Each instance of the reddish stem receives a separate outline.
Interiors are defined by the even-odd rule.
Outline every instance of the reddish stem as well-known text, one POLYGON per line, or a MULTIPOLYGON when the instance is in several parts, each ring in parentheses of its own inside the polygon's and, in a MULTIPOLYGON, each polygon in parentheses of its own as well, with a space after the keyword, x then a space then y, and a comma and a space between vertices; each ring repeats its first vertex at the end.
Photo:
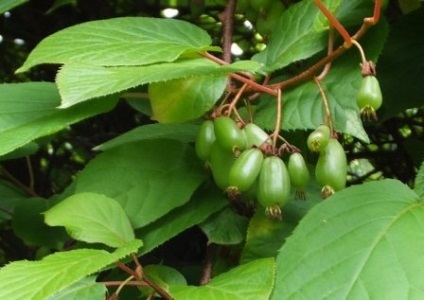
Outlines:
POLYGON ((351 39, 350 35, 347 31, 335 17, 326 7, 322 2, 321 0, 314 0, 314 1, 317 6, 321 11, 334 27, 340 34, 343 38, 345 41, 345 45, 348 49, 351 45, 351 39))

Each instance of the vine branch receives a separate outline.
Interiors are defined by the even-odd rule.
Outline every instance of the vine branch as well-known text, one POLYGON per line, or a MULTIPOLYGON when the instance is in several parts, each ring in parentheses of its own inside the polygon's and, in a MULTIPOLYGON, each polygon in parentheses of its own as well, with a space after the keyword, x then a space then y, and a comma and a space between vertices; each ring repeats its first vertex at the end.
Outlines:
POLYGON ((219 17, 223 25, 222 45, 223 49, 223 60, 228 63, 232 62, 231 61, 231 50, 233 31, 233 18, 236 4, 236 0, 228 0, 226 6, 225 10, 219 15, 219 17))

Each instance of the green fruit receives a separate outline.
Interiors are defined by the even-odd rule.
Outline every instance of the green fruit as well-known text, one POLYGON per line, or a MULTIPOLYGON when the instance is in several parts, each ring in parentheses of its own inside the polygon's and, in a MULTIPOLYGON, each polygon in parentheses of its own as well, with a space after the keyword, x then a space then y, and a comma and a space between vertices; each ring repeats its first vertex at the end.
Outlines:
POLYGON ((326 125, 319 125, 314 131, 310 133, 307 139, 307 145, 310 150, 314 152, 319 152, 326 147, 331 135, 330 128, 326 125))
POLYGON ((315 171, 317 181, 329 190, 337 191, 344 188, 346 184, 347 170, 347 160, 345 152, 342 146, 336 139, 331 138, 328 142, 326 148, 320 152, 315 171))
POLYGON ((380 108, 382 104, 383 99, 379 83, 376 77, 369 75, 371 76, 366 76, 362 78, 362 80, 357 97, 357 102, 358 106, 361 110, 368 109, 376 110, 380 108))
POLYGON ((271 140, 268 134, 261 128, 255 124, 253 123, 248 123, 243 129, 246 135, 246 148, 250 148, 254 146, 256 147, 260 147, 264 142, 271 144, 271 140))
POLYGON ((306 187, 309 182, 310 177, 308 168, 303 157, 300 153, 296 152, 292 154, 291 154, 289 158, 288 165, 288 170, 290 177, 291 184, 295 187, 299 189, 304 189, 302 188, 306 187))
POLYGON ((257 195, 258 202, 265 207, 266 214, 269 218, 276 219, 281 219, 281 209, 285 203, 289 200, 290 192, 290 177, 285 164, 278 156, 271 156, 264 159, 259 177, 257 195))
POLYGON ((212 145, 215 140, 214 125, 213 121, 209 120, 207 120, 202 123, 200 127, 199 132, 196 138, 195 145, 195 150, 198 157, 203 160, 209 160, 212 145))
POLYGON ((211 149, 210 158, 210 162, 212 174, 214 180, 216 184, 220 189, 225 190, 229 187, 229 176, 230 170, 235 160, 233 154, 222 148, 222 147, 216 140, 212 145, 211 149))
POLYGON ((226 150, 232 152, 245 149, 246 143, 245 136, 234 120, 226 116, 220 116, 214 120, 214 130, 216 139, 221 146, 226 150))
POLYGON ((229 175, 229 186, 230 193, 234 192, 238 193, 247 191, 253 184, 260 173, 263 161, 263 154, 261 150, 257 148, 251 148, 241 153, 232 166, 229 175))

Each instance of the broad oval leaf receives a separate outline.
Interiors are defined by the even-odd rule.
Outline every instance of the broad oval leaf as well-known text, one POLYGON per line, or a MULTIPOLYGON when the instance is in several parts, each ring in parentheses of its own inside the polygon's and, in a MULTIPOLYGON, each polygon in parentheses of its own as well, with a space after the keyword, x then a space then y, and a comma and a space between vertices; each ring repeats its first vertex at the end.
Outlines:
POLYGON ((118 201, 126 212, 134 229, 148 224, 163 216, 171 210, 186 203, 197 188, 206 179, 200 163, 195 157, 193 146, 172 140, 147 140, 123 145, 104 152, 91 161, 79 174, 76 180, 76 192, 90 192, 103 194, 118 201))
POLYGON ((45 213, 45 222, 51 226, 64 226, 70 235, 77 240, 92 243, 102 243, 111 247, 120 247, 134 239, 134 233, 128 218, 120 205, 115 200, 100 194, 90 193, 79 193, 69 197, 59 203, 45 213))
MULTIPOLYGON (((275 26, 266 49, 262 52, 254 56, 253 60, 261 62, 265 65, 264 69, 269 72, 282 68, 296 61, 307 58, 327 47, 327 32, 329 28, 329 23, 316 6, 313 1, 302 1, 294 5, 284 12, 275 26)), ((330 10, 335 11, 342 1, 340 0, 328 0, 323 2, 330 10)))
POLYGON ((7 84, 0 84, 0 155, 8 153, 31 142, 40 137, 55 133, 74 123, 97 114, 105 112, 113 108, 118 100, 116 96, 100 99, 86 103, 67 109, 60 109, 56 108, 60 105, 60 97, 56 87, 53 83, 39 82, 27 82, 29 83, 7 84))
POLYGON ((279 300, 290 299, 385 299, 420 299, 424 297, 424 282, 421 275, 424 268, 424 241, 422 234, 424 227, 424 204, 415 193, 399 181, 391 180, 367 183, 340 191, 312 209, 301 222, 280 250, 277 259, 277 274, 275 288, 271 299, 279 300))
POLYGON ((102 144, 96 147, 95 146, 95 150, 103 151, 128 143, 140 141, 145 140, 164 139, 168 139, 175 140, 185 143, 194 142, 199 130, 199 125, 191 124, 167 124, 155 123, 140 126, 122 134, 117 137, 102 144))
POLYGON ((19 261, 11 263, 0 269, 0 299, 20 299, 43 300, 80 280, 89 275, 94 273, 128 255, 137 251, 142 244, 140 240, 133 240, 123 247, 119 248, 112 253, 103 250, 83 249, 55 253, 46 257, 40 261, 19 261))
POLYGON ((123 17, 104 20, 98 20, 80 24, 64 29, 49 36, 40 42, 30 54, 24 64, 16 72, 23 72, 38 64, 57 64, 78 63, 101 66, 125 66, 146 65, 161 62, 169 62, 174 61, 183 54, 187 54, 210 49, 215 49, 215 47, 209 47, 211 40, 210 36, 202 29, 192 24, 181 20, 138 17, 123 17))
POLYGON ((184 300, 188 299, 195 300, 202 300, 206 299, 211 300, 268 300, 270 295, 274 281, 275 263, 274 258, 266 258, 253 261, 234 268, 227 272, 214 277, 208 284, 199 287, 189 286, 171 286, 170 291, 175 300, 184 300))
POLYGON ((62 99, 61 107, 65 108, 90 99, 123 91, 138 86, 150 83, 165 81, 192 76, 213 75, 223 75, 231 72, 244 71, 254 72, 260 68, 261 64, 250 61, 242 61, 227 65, 221 66, 205 58, 199 58, 198 56, 190 59, 182 59, 169 63, 160 63, 143 66, 121 66, 109 67, 89 65, 90 64, 71 63, 64 65, 60 70, 56 78, 56 82, 62 99))
POLYGON ((199 76, 163 82, 154 83, 149 85, 149 93, 153 114, 153 118, 162 123, 172 123, 183 122, 195 119, 201 116, 211 109, 224 92, 227 82, 227 75, 219 76, 199 76))

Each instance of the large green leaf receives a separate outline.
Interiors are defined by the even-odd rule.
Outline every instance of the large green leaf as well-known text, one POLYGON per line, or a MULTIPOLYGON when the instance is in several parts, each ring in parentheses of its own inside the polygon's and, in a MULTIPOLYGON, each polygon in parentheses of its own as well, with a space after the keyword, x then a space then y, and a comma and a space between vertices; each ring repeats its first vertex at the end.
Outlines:
POLYGON ((254 71, 259 69, 260 64, 254 62, 244 61, 225 66, 221 66, 207 59, 198 57, 190 59, 183 59, 169 63, 161 63, 143 66, 122 66, 108 67, 85 64, 70 63, 63 66, 58 73, 56 80, 62 99, 61 107, 68 107, 80 102, 90 99, 123 91, 138 86, 149 83, 164 81, 191 76, 212 75, 223 75, 231 72, 242 71, 254 71))
POLYGON ((202 222, 211 215, 228 205, 228 200, 219 189, 206 190, 200 189, 194 194, 189 202, 182 206, 175 209, 160 219, 140 229, 136 230, 136 237, 143 239, 143 246, 140 250, 142 254, 146 254, 158 246, 185 230, 202 222))
POLYGON ((189 286, 171 286, 170 291, 175 300, 184 300, 188 299, 195 300, 202 300, 206 299, 211 300, 265 300, 269 298, 274 281, 275 263, 273 258, 267 258, 254 261, 237 267, 212 279, 208 284, 199 287, 189 286))
POLYGON ((103 195, 92 193, 80 193, 71 196, 56 205, 45 213, 45 222, 51 226, 64 226, 68 232, 74 239, 91 243, 102 243, 112 247, 120 247, 134 239, 134 233, 128 218, 120 205, 114 200, 103 195))
POLYGON ((43 300, 89 275, 92 274, 137 250, 141 245, 141 241, 137 240, 133 240, 124 247, 118 249, 112 253, 107 252, 103 250, 85 249, 81 249, 64 252, 60 252, 50 255, 39 261, 19 261, 11 263, 0 269, 0 299, 20 299, 43 300))
POLYGON ((1 14, 11 9, 28 1, 29 0, 2 0, 0 4, 0 14, 1 14))
POLYGON ((167 139, 176 140, 180 141, 184 143, 190 142, 194 142, 197 135, 199 129, 199 125, 189 124, 166 124, 156 123, 154 124, 149 124, 140 126, 133 129, 123 134, 96 147, 95 146, 95 150, 103 151, 128 143, 140 141, 144 140, 163 139, 167 139))
POLYGON ((92 276, 83 279, 71 285, 57 293, 49 297, 47 300, 79 300, 83 299, 98 300, 103 300, 107 291, 106 287, 103 284, 96 282, 96 276, 92 276))
POLYGON ((188 121, 200 117, 212 108, 216 102, 222 95, 227 85, 227 75, 219 76, 201 76, 174 80, 165 82, 161 82, 150 84, 149 89, 149 93, 153 114, 153 118, 162 123, 172 123, 188 121))
POLYGON ((30 83, 8 84, 0 84, 0 155, 10 152, 40 137, 52 134, 67 127, 71 124, 77 122, 94 115, 105 112, 113 108, 117 101, 117 97, 112 97, 100 99, 86 103, 67 109, 60 109, 56 108, 60 105, 60 97, 54 84, 43 82, 28 82, 30 83))
POLYGON ((64 229, 62 228, 53 228, 46 225, 42 213, 52 206, 48 200, 40 198, 29 198, 24 201, 22 201, 15 207, 12 222, 12 228, 15 234, 25 242, 28 246, 42 246, 54 249, 61 249, 64 244, 69 238, 64 229))
POLYGON ((24 64, 16 72, 23 72, 38 64, 56 64, 79 63, 101 66, 125 66, 146 65, 161 62, 170 62, 174 61, 183 54, 191 53, 214 48, 210 47, 211 39, 205 31, 195 25, 180 20, 137 17, 124 17, 112 19, 92 21, 80 24, 64 29, 49 36, 40 42, 30 54, 24 64))
MULTIPOLYGON (((359 115, 359 110, 356 103, 356 96, 362 79, 359 65, 360 59, 356 49, 354 47, 335 61, 329 73, 325 78, 322 83, 323 88, 327 96, 336 131, 347 133, 367 142, 369 141, 368 137, 362 126, 362 122, 359 115)), ((282 128, 286 130, 301 129, 313 129, 324 122, 325 111, 321 96, 315 83, 311 81, 309 81, 301 85, 292 89, 283 92, 284 110, 282 128)), ((377 26, 371 29, 361 41, 367 55, 367 58, 376 61, 381 51, 388 33, 388 28, 387 23, 383 19, 377 26)), ((276 105, 274 100, 268 97, 264 99, 263 103, 258 109, 255 120, 258 124, 268 129, 273 129, 275 125, 276 111, 276 105)))
POLYGON ((161 217, 173 209, 187 202, 195 190, 205 178, 200 162, 195 157, 193 147, 174 140, 148 140, 135 143, 127 144, 106 151, 98 156, 88 164, 84 170, 80 172, 76 180, 76 193, 89 192, 103 194, 118 201, 126 212, 134 229, 143 226, 161 217))
MULTIPOLYGON (((328 20, 323 16, 313 1, 302 1, 286 10, 275 25, 275 29, 272 31, 270 39, 266 49, 252 58, 256 61, 259 61, 265 65, 265 70, 269 72, 282 68, 296 61, 307 58, 320 51, 325 48, 327 44, 329 24, 328 20)), ((334 12, 342 1, 340 0, 328 0, 324 2, 328 9, 334 12)))
POLYGON ((399 181, 391 180, 367 183, 340 191, 313 208, 301 222, 279 252, 277 259, 277 277, 272 299, 278 300, 291 299, 406 299, 420 299, 424 297, 424 281, 421 275, 424 267, 424 241, 422 234, 424 227, 424 204, 415 193, 399 181))

